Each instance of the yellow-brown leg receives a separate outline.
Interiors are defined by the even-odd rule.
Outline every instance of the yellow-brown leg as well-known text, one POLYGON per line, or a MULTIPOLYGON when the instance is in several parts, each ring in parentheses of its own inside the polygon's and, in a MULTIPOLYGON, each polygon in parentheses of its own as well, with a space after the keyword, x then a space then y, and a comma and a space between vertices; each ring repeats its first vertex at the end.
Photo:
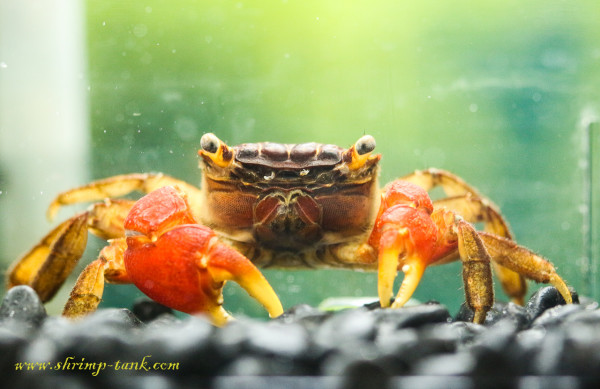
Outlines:
POLYGON ((63 311, 63 316, 70 318, 76 318, 84 316, 96 310, 102 299, 105 281, 113 283, 130 283, 123 262, 123 258, 126 247, 125 238, 120 238, 113 241, 102 250, 98 258, 87 266, 79 276, 67 302, 63 311))
POLYGON ((56 293, 82 256, 87 243, 87 227, 88 213, 84 212, 62 223, 54 229, 26 254, 12 264, 7 273, 7 289, 17 285, 29 285, 37 292, 42 302, 50 300, 56 293))
POLYGON ((491 270, 491 259, 478 233, 471 224, 463 220, 457 220, 456 229, 458 240, 458 248, 463 266, 463 279, 467 304, 469 305, 474 312, 473 323, 484 323, 487 311, 492 307, 494 300, 494 294, 491 270))
MULTIPOLYGON (((469 194, 437 200, 434 203, 435 208, 444 207, 455 212, 460 215, 467 221, 471 223, 483 222, 485 231, 510 239, 513 239, 508 224, 499 211, 497 207, 485 199, 469 194)), ((492 261, 492 265, 504 291, 511 299, 515 304, 524 305, 524 299, 527 289, 527 285, 523 276, 501 265, 496 261, 492 261)))
MULTIPOLYGON (((477 190, 455 175, 446 171, 435 169, 429 169, 421 171, 417 171, 401 179, 412 182, 428 190, 441 186, 448 197, 434 201, 435 208, 444 207, 455 212, 471 223, 483 222, 485 231, 507 238, 512 239, 512 234, 508 224, 501 214, 498 207, 488 199, 480 195, 477 190)), ((501 265, 497 261, 493 261, 492 265, 504 291, 510 297, 512 301, 520 305, 524 305, 524 299, 527 289, 527 285, 523 276, 501 265)))
POLYGON ((424 170, 418 170, 400 179, 402 180, 411 182, 419 186, 428 191, 438 186, 442 187, 447 196, 451 197, 464 195, 469 193, 475 197, 482 197, 475 188, 466 183, 463 179, 447 171, 438 169, 431 168, 424 170))
POLYGON ((134 202, 130 200, 115 200, 102 203, 94 204, 88 211, 81 213, 62 223, 54 229, 26 254, 14 262, 7 274, 7 287, 10 288, 17 285, 29 285, 36 291, 43 302, 49 301, 55 294, 75 267, 84 252, 87 243, 88 229, 97 235, 105 239, 112 239, 124 236, 123 221, 134 202))
POLYGON ((131 173, 133 174, 118 175, 95 181, 83 186, 69 190, 59 194, 52 202, 48 209, 47 214, 48 219, 52 220, 54 218, 61 206, 85 202, 101 201, 105 199, 123 196, 135 191, 139 191, 143 193, 148 193, 156 189, 169 185, 176 186, 188 195, 188 201, 194 210, 194 208, 200 200, 200 190, 197 188, 185 182, 160 173, 131 173))
POLYGON ((556 272, 554 267, 549 261, 544 258, 521 246, 517 245, 514 241, 500 237, 496 235, 484 232, 479 232, 480 237, 484 242, 490 255, 501 265, 521 274, 527 278, 538 282, 549 283, 556 287, 567 303, 572 303, 572 298, 566 284, 556 272))

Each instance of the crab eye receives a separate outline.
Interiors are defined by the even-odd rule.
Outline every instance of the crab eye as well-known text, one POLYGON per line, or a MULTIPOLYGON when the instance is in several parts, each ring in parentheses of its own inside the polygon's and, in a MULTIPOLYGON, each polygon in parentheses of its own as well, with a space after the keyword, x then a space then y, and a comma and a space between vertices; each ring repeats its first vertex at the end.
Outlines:
POLYGON ((220 141, 214 134, 210 133, 207 133, 202 136, 200 143, 203 150, 209 153, 215 153, 219 150, 220 141))
POLYGON ((376 143, 374 138, 370 135, 365 135, 358 140, 355 145, 355 149, 356 151, 359 155, 363 155, 367 154, 371 152, 375 149, 376 143))

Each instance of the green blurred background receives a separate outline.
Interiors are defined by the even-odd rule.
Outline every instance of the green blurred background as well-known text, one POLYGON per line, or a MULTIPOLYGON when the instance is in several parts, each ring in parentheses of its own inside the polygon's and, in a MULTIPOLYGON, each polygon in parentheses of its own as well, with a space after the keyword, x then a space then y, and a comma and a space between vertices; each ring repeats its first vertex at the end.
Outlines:
MULTIPOLYGON (((314 141, 349 146, 366 132, 378 140, 376 151, 382 154, 382 184, 417 169, 435 167, 450 170, 467 180, 501 207, 520 243, 551 259, 567 282, 583 294, 597 298, 598 224, 598 156, 599 136, 586 137, 588 124, 596 122, 600 106, 600 4, 596 1, 430 1, 412 2, 390 1, 256 1, 252 2, 202 1, 87 1, 82 4, 83 80, 88 129, 83 158, 87 180, 128 172, 162 171, 195 184, 199 182, 196 154, 201 134, 212 131, 229 144, 264 141, 290 143, 314 141)), ((325 298, 335 296, 376 297, 376 274, 345 271, 269 271, 264 271, 286 308, 301 303, 317 305, 325 298)), ((429 269, 415 295, 421 301, 438 300, 455 312, 464 299, 460 263, 429 269)), ((2 206, 2 222, 25 238, 18 248, 3 234, 0 255, 6 265, 44 234, 30 231, 32 223, 44 231, 50 228, 40 215, 32 219, 2 206)), ((233 284, 225 289, 226 308, 235 313, 264 316, 264 311, 233 284)), ((131 286, 107 286, 103 306, 129 306, 141 293, 131 286)), ((44 208, 61 187, 50 193, 19 193, 19 202, 39 202, 44 208)), ((16 181, 32 179, 24 172, 1 181, 0 206, 16 181)), ((93 240, 84 258, 86 264, 96 255, 101 243, 93 240)), ((59 178, 68 167, 44 173, 59 178)), ((63 303, 72 281, 58 298, 57 307, 63 303)), ((20 138, 20 147, 26 151, 29 138, 20 138)), ((42 160, 35 171, 48 169, 42 160)), ((58 217, 64 219, 74 211, 64 211, 58 217)), ((16 131, 5 123, 1 131, 16 131)), ((497 298, 507 300, 498 288, 497 298)))

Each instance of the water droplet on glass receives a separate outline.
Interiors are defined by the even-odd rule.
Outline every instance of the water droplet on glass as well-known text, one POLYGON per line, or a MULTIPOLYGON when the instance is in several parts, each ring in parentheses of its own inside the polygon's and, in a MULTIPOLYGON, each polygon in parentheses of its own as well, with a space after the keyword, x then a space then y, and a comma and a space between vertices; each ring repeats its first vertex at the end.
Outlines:
POLYGON ((4 62, 0 62, 0 68, 6 68, 9 66, 4 62))

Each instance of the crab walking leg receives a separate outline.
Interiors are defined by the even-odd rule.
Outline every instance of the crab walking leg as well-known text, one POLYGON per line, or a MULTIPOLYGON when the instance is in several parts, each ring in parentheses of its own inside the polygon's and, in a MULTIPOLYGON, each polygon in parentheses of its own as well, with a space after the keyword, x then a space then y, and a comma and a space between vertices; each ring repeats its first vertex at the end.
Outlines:
POLYGON ((456 217, 455 231, 458 238, 458 248, 463 266, 463 279, 466 298, 466 302, 474 312, 474 317, 473 322, 480 324, 484 322, 487 312, 492 307, 494 300, 494 294, 490 262, 491 258, 486 249, 486 248, 479 235, 472 225, 458 217, 456 217))
MULTIPOLYGON (((474 197, 470 192, 465 195, 457 196, 441 199, 434 202, 434 207, 439 208, 443 207, 447 209, 451 210, 460 215, 469 223, 483 222, 485 231, 510 239, 512 239, 512 235, 508 224, 502 216, 496 206, 492 204, 487 200, 479 197, 474 197)), ((501 284, 502 288, 515 304, 524 305, 527 286, 525 279, 522 275, 505 267, 493 260, 492 266, 501 284)))
POLYGON ((104 247, 100 253, 99 257, 85 268, 78 278, 75 285, 72 290, 63 311, 63 316, 70 318, 76 318, 84 316, 96 310, 102 298, 105 280, 111 283, 131 283, 123 264, 123 258, 126 247, 125 239, 121 238, 111 241, 109 246, 104 247))
POLYGON ((81 213, 62 223, 54 229, 26 254, 15 262, 8 271, 8 287, 24 284, 32 287, 38 294, 43 302, 50 300, 58 290, 72 271, 83 254, 87 243, 88 229, 96 235, 104 239, 112 239, 124 236, 123 220, 134 202, 129 200, 108 200, 104 202, 92 205, 88 211, 81 213))
POLYGON ((439 208, 443 207, 460 215, 467 221, 471 223, 483 222, 485 231, 501 236, 512 239, 512 235, 508 223, 501 214, 498 208, 486 199, 474 196, 469 193, 465 195, 444 198, 434 201, 434 207, 439 208))
MULTIPOLYGON (((469 223, 484 222, 486 231, 511 239, 512 235, 508 224, 501 214, 498 207, 488 199, 480 195, 478 191, 459 177, 447 171, 436 169, 429 169, 420 171, 418 170, 402 179, 418 185, 427 190, 440 186, 449 198, 438 200, 434 203, 436 208, 445 207, 464 217, 469 223)), ((505 293, 517 304, 523 305, 527 288, 524 277, 517 273, 493 261, 492 265, 505 293)), ((449 262, 454 258, 448 258, 449 262)))
POLYGON ((144 193, 148 193, 161 187, 169 185, 176 186, 188 194, 190 202, 194 207, 200 198, 200 190, 197 188, 185 182, 160 173, 134 173, 114 176, 100 180, 94 181, 86 185, 60 193, 52 202, 47 211, 47 219, 53 220, 61 206, 85 202, 90 202, 102 200, 108 198, 123 196, 135 191, 140 191, 144 193))
POLYGON ((567 303, 572 303, 572 296, 566 284, 557 273, 553 265, 548 261, 542 257, 521 246, 517 245, 514 241, 483 232, 478 233, 484 242, 490 254, 496 262, 512 270, 523 274, 524 276, 537 282, 550 283, 559 291, 567 303))
POLYGON ((73 289, 72 290, 63 310, 63 316, 70 318, 76 318, 84 316, 96 310, 102 298, 104 287, 104 269, 106 262, 103 258, 98 258, 87 266, 79 276, 73 289))
POLYGON ((419 186, 427 191, 441 185, 447 196, 457 196, 464 195, 468 193, 476 197, 481 197, 476 189, 471 186, 459 177, 447 171, 433 168, 431 168, 424 170, 416 170, 413 173, 401 178, 401 180, 410 182, 419 186))
POLYGON ((9 269, 7 275, 7 287, 10 288, 17 285, 29 285, 37 292, 42 302, 46 302, 53 297, 72 271, 83 254, 87 243, 87 229, 86 224, 89 216, 84 212, 62 223, 54 229, 26 254, 15 262, 9 269))

